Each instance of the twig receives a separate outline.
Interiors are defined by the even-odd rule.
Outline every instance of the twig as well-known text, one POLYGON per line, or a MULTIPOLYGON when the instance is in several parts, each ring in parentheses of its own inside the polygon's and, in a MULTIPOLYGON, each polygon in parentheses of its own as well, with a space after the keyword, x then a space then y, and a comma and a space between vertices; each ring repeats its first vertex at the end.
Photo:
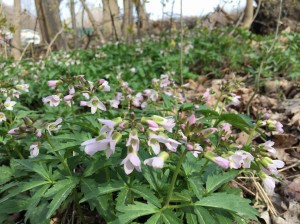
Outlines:
POLYGON ((51 48, 55 41, 62 32, 63 32, 64 28, 63 28, 57 33, 56 34, 52 40, 51 41, 49 45, 48 46, 46 54, 46 57, 48 57, 49 53, 51 50, 51 48))
POLYGON ((249 193, 254 196, 256 196, 256 194, 244 186, 238 182, 237 181, 233 181, 233 182, 243 189, 249 193))
POLYGON ((297 162, 289 166, 283 168, 279 170, 278 171, 278 172, 282 172, 289 169, 297 166, 300 165, 300 162, 297 162))
POLYGON ((21 58, 19 58, 17 63, 19 63, 22 59, 26 52, 28 47, 32 44, 29 42, 26 46, 22 52, 22 53, 20 57, 21 58))
MULTIPOLYGON (((259 182, 258 182, 253 178, 252 179, 254 184, 258 192, 258 193, 266 204, 267 208, 267 210, 271 212, 273 215, 278 216, 278 214, 275 208, 274 207, 272 202, 262 187, 259 182)), ((254 175, 255 174, 251 173, 251 177, 255 177, 254 176, 254 175)), ((258 195, 257 196, 258 198, 258 195)))

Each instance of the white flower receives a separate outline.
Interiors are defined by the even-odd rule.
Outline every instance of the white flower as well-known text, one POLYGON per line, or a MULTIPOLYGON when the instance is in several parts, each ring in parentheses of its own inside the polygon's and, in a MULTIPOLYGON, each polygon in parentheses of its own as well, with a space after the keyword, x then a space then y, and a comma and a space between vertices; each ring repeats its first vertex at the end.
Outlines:
POLYGON ((39 152, 38 144, 33 144, 31 145, 30 146, 30 158, 33 158, 38 156, 39 152))
POLYGON ((59 96, 57 95, 50 95, 52 96, 44 97, 42 100, 44 104, 45 104, 49 102, 49 104, 51 107, 55 107, 58 106, 61 100, 59 96))
POLYGON ((29 92, 29 84, 19 84, 15 86, 17 88, 15 89, 21 90, 25 92, 29 92))
POLYGON ((99 109, 105 111, 106 111, 106 108, 104 104, 95 96, 91 99, 91 100, 87 102, 85 101, 81 101, 80 104, 82 106, 86 106, 91 107, 91 112, 92 114, 96 113, 97 109, 99 109))
POLYGON ((54 132, 58 131, 61 127, 61 125, 58 125, 62 122, 62 118, 58 118, 55 122, 51 123, 49 123, 47 127, 47 130, 51 136, 52 134, 51 132, 55 131, 54 132))
POLYGON ((132 151, 134 152, 129 153, 126 157, 121 163, 122 166, 124 163, 124 168, 125 172, 127 175, 131 173, 134 169, 138 171, 139 172, 141 172, 141 162, 138 156, 136 151, 132 151))
POLYGON ((5 121, 6 121, 6 117, 4 113, 2 112, 0 112, 0 122, 5 121))
POLYGON ((13 106, 17 103, 15 101, 11 101, 9 96, 8 98, 7 96, 6 102, 5 100, 4 105, 6 109, 7 110, 13 111, 11 110, 13 110, 13 106))

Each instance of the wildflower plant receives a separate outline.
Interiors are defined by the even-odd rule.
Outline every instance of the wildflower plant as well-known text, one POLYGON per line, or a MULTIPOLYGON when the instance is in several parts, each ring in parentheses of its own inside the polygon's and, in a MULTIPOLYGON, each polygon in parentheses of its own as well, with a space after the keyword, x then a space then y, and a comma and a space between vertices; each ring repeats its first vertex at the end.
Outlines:
POLYGON ((245 223, 249 220, 256 220, 258 213, 251 205, 251 201, 240 196, 242 190, 229 188, 229 182, 239 175, 255 174, 260 178, 267 192, 272 193, 278 178, 278 169, 284 166, 283 161, 271 159, 270 155, 275 152, 272 140, 261 144, 253 144, 253 138, 266 132, 265 136, 274 131, 283 132, 282 125, 262 114, 256 122, 246 116, 233 111, 240 102, 239 96, 234 92, 239 83, 224 83, 220 88, 220 94, 214 108, 206 107, 206 102, 211 100, 212 91, 208 89, 194 102, 186 102, 183 89, 172 80, 173 72, 168 72, 157 79, 153 79, 151 86, 142 91, 134 91, 119 73, 115 86, 104 79, 87 80, 84 75, 80 75, 47 81, 52 95, 44 96, 41 101, 49 113, 43 115, 29 110, 15 109, 18 105, 16 91, 27 92, 28 86, 3 85, 0 107, 1 143, 2 162, 0 184, 1 195, 0 204, 0 220, 4 221, 14 211, 25 211, 25 219, 33 223, 41 223, 72 208, 76 217, 85 223, 87 210, 96 211, 105 222, 118 223, 129 223, 134 221, 144 223, 245 223), (236 137, 239 132, 245 132, 250 136, 245 144, 237 144, 236 137), (15 210, 9 208, 14 203, 18 205, 15 210))

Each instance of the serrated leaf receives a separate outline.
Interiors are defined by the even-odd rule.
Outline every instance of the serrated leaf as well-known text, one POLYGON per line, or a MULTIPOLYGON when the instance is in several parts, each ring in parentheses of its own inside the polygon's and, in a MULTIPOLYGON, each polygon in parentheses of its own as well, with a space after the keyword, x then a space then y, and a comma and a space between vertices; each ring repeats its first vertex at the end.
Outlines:
POLYGON ((51 175, 45 167, 45 165, 43 164, 38 164, 31 162, 33 161, 27 160, 16 160, 14 161, 25 167, 29 170, 30 170, 37 173, 38 174, 46 180, 51 180, 51 175))
POLYGON ((161 214, 161 215, 163 219, 165 224, 181 224, 182 222, 178 217, 177 219, 176 213, 170 210, 164 210, 161 214))
POLYGON ((97 197, 101 195, 103 195, 117 191, 122 190, 125 186, 124 182, 122 181, 114 181, 116 182, 111 182, 103 184, 101 184, 101 186, 95 189, 95 191, 88 193, 80 200, 80 203, 84 202, 95 197, 97 197))
POLYGON ((256 220, 257 220, 256 216, 258 215, 258 211, 248 204, 252 201, 247 199, 239 197, 239 196, 231 194, 223 193, 215 193, 211 195, 203 198, 199 201, 195 203, 195 206, 200 206, 218 208, 224 209, 228 211, 231 211, 242 217, 251 219, 256 220))
POLYGON ((36 208, 45 193, 51 185, 49 183, 41 188, 32 196, 28 202, 27 210, 25 214, 25 223, 31 215, 36 212, 36 208))
POLYGON ((10 180, 13 175, 13 173, 10 167, 6 166, 5 167, 4 165, 0 167, 0 185, 4 184, 9 181, 10 181, 10 180))
POLYGON ((238 171, 236 171, 232 170, 232 171, 224 173, 216 174, 217 175, 208 176, 206 184, 206 190, 207 194, 208 194, 220 188, 223 184, 227 183, 232 180, 238 175, 238 171))
POLYGON ((201 199, 203 196, 203 183, 200 178, 201 177, 195 176, 188 178, 188 182, 194 193, 198 199, 201 199))
POLYGON ((67 178, 69 179, 65 179, 57 181, 45 194, 44 197, 50 197, 54 195, 65 187, 65 186, 72 185, 72 183, 75 181, 71 178, 67 178))
POLYGON ((118 194, 116 201, 117 201, 116 206, 118 207, 124 205, 128 204, 127 203, 127 201, 129 194, 130 191, 129 188, 123 188, 118 194))
POLYGON ((205 105, 200 105, 198 109, 195 109, 196 112, 200 112, 206 116, 210 116, 217 117, 219 116, 218 112, 217 112, 209 107, 205 105))
POLYGON ((15 189, 14 189, 7 195, 1 199, 0 198, 0 203, 2 203, 10 198, 15 196, 23 192, 34 188, 39 186, 44 185, 49 183, 48 181, 40 180, 36 181, 32 181, 27 183, 23 183, 19 182, 20 186, 15 189))
POLYGON ((157 213, 153 215, 147 220, 148 221, 144 223, 146 224, 157 224, 161 217, 161 214, 159 213, 157 213))
POLYGON ((212 217, 208 210, 202 207, 196 207, 195 206, 194 211, 197 217, 198 221, 198 223, 205 224, 216 224, 216 220, 212 217))
POLYGON ((77 185, 77 181, 72 181, 72 182, 67 185, 66 185, 61 189, 57 192, 56 192, 55 196, 51 202, 48 206, 49 210, 47 213, 46 218, 49 219, 60 206, 61 204, 69 195, 76 186, 77 185))
POLYGON ((135 185, 130 188, 133 192, 144 198, 144 199, 148 201, 152 204, 160 208, 161 204, 159 200, 150 189, 146 186, 139 186, 135 185))
POLYGON ((159 211, 157 207, 151 204, 147 204, 139 202, 135 202, 135 204, 129 204, 131 205, 117 207, 117 210, 124 214, 119 215, 117 220, 112 223, 118 224, 116 223, 124 224, 128 223, 139 217, 141 217, 147 215, 153 214, 159 211))
POLYGON ((191 224, 198 224, 197 216, 195 214, 189 213, 184 214, 186 215, 186 223, 191 224))

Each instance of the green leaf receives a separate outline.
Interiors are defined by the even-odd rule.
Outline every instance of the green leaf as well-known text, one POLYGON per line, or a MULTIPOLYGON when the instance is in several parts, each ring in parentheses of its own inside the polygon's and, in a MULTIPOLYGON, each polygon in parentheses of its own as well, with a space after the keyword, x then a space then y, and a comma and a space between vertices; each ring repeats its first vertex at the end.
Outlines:
POLYGON ((219 116, 218 112, 217 112, 209 107, 205 105, 200 105, 198 109, 195 109, 196 112, 199 112, 205 115, 206 116, 210 116, 219 117, 219 116))
POLYGON ((135 202, 135 204, 129 204, 131 205, 117 207, 117 210, 124 214, 118 215, 118 219, 113 222, 115 224, 119 223, 121 224, 125 224, 130 222, 139 217, 141 217, 147 215, 153 214, 159 211, 157 207, 151 204, 147 204, 139 202, 135 202))
POLYGON ((74 184, 74 180, 71 178, 67 178, 69 179, 65 179, 57 181, 45 194, 44 197, 51 197, 57 194, 57 192, 58 192, 64 188, 65 186, 72 185, 73 182, 74 184))
POLYGON ((48 185, 45 185, 36 192, 35 193, 30 199, 28 202, 27 210, 25 216, 25 223, 32 214, 36 212, 37 205, 38 205, 42 198, 45 193, 51 185, 50 184, 46 184, 48 185))
POLYGON ((191 224, 198 224, 197 216, 195 214, 189 213, 184 214, 186 215, 186 223, 191 224))
POLYGON ((161 214, 161 215, 163 219, 165 224, 180 224, 183 222, 178 218, 177 217, 175 212, 168 209, 166 210, 164 210, 161 214))
POLYGON ((168 109, 170 109, 172 105, 172 101, 173 101, 171 97, 165 94, 163 94, 161 95, 163 100, 165 104, 165 108, 168 109))
POLYGON ((196 207, 195 206, 194 211, 197 216, 198 220, 199 223, 204 224, 216 224, 216 221, 215 220, 211 215, 208 210, 202 207, 196 207))
POLYGON ((51 202, 48 206, 49 210, 47 213, 46 218, 49 219, 59 207, 61 204, 69 195, 76 186, 78 182, 79 181, 75 181, 75 179, 72 179, 73 181, 66 185, 61 189, 57 192, 56 192, 55 196, 51 202))
POLYGON ((194 176, 189 178, 188 177, 188 182, 194 193, 198 199, 201 199, 203 196, 203 182, 202 182, 200 177, 198 176, 194 176))
MULTIPOLYGON (((113 220, 114 215, 112 214, 113 210, 111 200, 108 199, 112 196, 110 195, 102 195, 89 199, 87 202, 89 203, 91 211, 92 210, 95 208, 96 208, 98 212, 106 221, 111 220, 113 220)), ((84 195, 84 196, 88 194, 97 190, 97 182, 93 179, 88 179, 85 178, 81 179, 81 191, 84 195)))
POLYGON ((103 195, 117 191, 122 190, 125 186, 124 182, 122 181, 117 181, 113 182, 113 181, 108 183, 102 184, 102 186, 95 189, 96 190, 89 193, 87 193, 80 201, 80 203, 84 202, 95 197, 98 197, 99 195, 103 195))
POLYGON ((19 187, 18 187, 15 189, 14 189, 7 195, 1 199, 0 200, 0 204, 4 202, 10 198, 15 196, 23 192, 34 188, 39 186, 44 185, 49 183, 48 181, 40 180, 36 181, 33 181, 26 183, 19 182, 19 187))
POLYGON ((153 215, 147 220, 148 221, 144 224, 155 224, 159 223, 160 217, 161 219, 161 214, 159 213, 157 213, 153 215))
POLYGON ((51 180, 51 173, 49 172, 45 166, 45 164, 39 163, 41 164, 37 164, 35 163, 30 160, 16 160, 14 161, 25 167, 29 170, 30 170, 37 173, 38 174, 43 178, 46 180, 52 181, 51 180))
POLYGON ((206 190, 207 194, 208 194, 220 188, 223 184, 227 183, 232 180, 237 176, 239 172, 234 170, 232 170, 232 171, 224 173, 217 174, 212 176, 208 176, 206 184, 206 190))
POLYGON ((117 201, 116 206, 118 207, 124 205, 128 204, 127 203, 128 198, 130 190, 128 189, 130 188, 123 188, 118 194, 116 201, 117 201))
POLYGON ((144 198, 144 199, 148 201, 152 204, 160 208, 161 204, 159 200, 154 194, 148 187, 144 185, 140 186, 135 185, 130 188, 133 192, 144 198))
POLYGON ((236 195, 224 193, 215 193, 207 197, 202 198, 201 200, 195 203, 195 206, 200 206, 224 209, 228 211, 231 211, 242 217, 251 219, 256 220, 257 220, 256 216, 258 215, 258 211, 248 204, 252 201, 242 198, 236 195))
POLYGON ((250 118, 246 115, 230 113, 226 113, 228 114, 224 114, 220 115, 219 119, 217 123, 222 122, 220 121, 225 121, 231 124, 235 127, 244 131, 247 133, 249 133, 248 129, 246 128, 253 128, 253 122, 251 118, 250 118))
POLYGON ((4 165, 0 167, 0 185, 4 184, 9 181, 10 181, 12 176, 13 176, 13 173, 10 167, 6 166, 5 167, 4 165))

